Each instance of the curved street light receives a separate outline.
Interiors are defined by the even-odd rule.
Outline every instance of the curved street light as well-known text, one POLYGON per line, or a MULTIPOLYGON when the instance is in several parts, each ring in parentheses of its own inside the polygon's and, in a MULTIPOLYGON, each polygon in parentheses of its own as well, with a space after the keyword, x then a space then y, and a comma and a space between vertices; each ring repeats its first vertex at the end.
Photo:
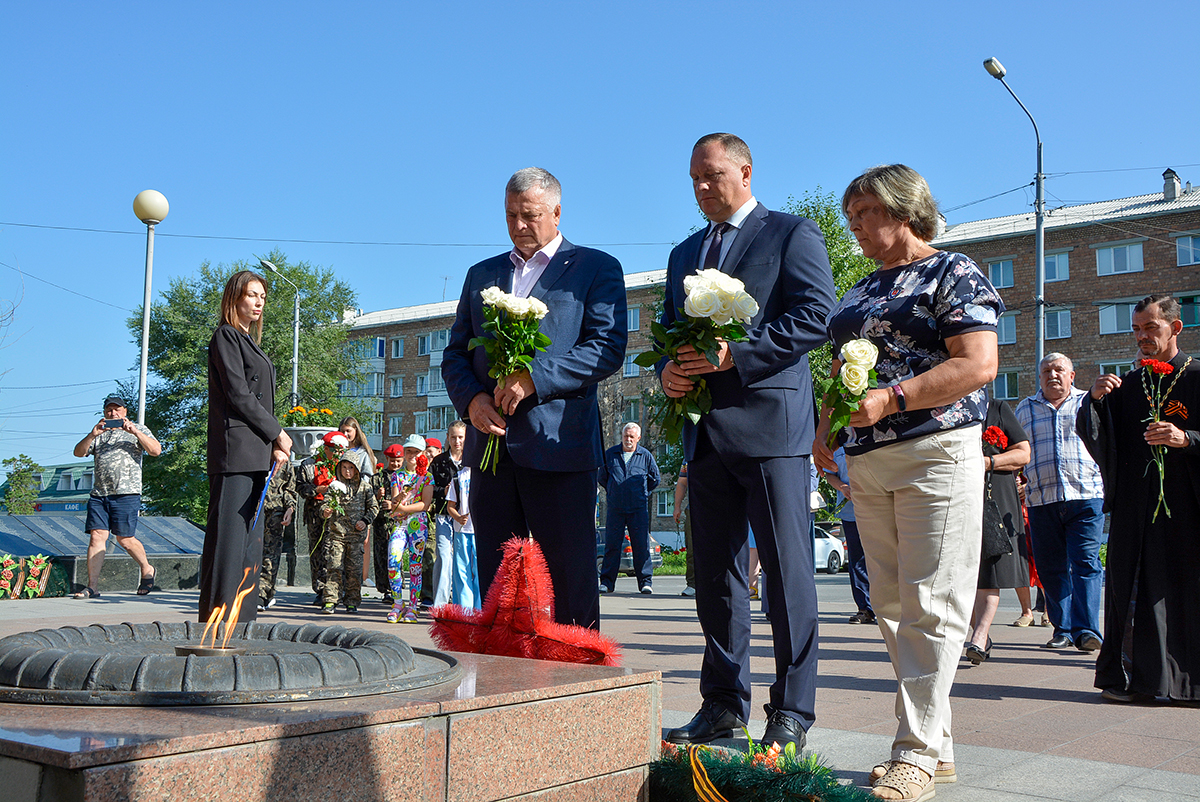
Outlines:
POLYGON ((986 59, 983 63, 987 72, 1002 83, 1029 118, 1033 126, 1037 143, 1035 186, 1035 303, 1036 339, 1035 384, 1044 354, 1045 316, 1044 286, 1045 272, 1044 223, 1044 193, 1043 146, 1036 122, 1030 112, 1004 80, 1006 70, 996 57, 986 59))
POLYGON ((300 309, 300 290, 298 286, 284 276, 279 270, 276 265, 265 259, 259 258, 260 265, 265 269, 270 271, 294 288, 295 292, 294 299, 294 319, 293 342, 292 373, 292 385, 290 397, 290 407, 298 406, 300 398, 298 391, 298 376, 299 354, 298 349, 300 325, 299 313, 300 309))
POLYGON ((154 190, 144 190, 135 197, 133 204, 134 213, 147 227, 142 336, 139 379, 139 395, 137 423, 145 424, 151 295, 154 233, 156 225, 162 222, 169 213, 169 203, 163 194, 154 190))

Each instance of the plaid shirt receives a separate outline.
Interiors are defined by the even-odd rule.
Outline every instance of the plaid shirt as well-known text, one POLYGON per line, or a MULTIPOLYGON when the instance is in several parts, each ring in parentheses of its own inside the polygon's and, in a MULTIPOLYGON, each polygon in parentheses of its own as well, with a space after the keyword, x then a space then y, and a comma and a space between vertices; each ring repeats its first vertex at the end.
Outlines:
POLYGON ((1103 498, 1103 487, 1099 469, 1075 431, 1076 414, 1089 393, 1073 386, 1067 399, 1057 408, 1046 400, 1040 389, 1036 395, 1022 399, 1014 413, 1029 437, 1033 456, 1023 472, 1029 481, 1026 492, 1028 506, 1037 506, 1066 501, 1103 498))

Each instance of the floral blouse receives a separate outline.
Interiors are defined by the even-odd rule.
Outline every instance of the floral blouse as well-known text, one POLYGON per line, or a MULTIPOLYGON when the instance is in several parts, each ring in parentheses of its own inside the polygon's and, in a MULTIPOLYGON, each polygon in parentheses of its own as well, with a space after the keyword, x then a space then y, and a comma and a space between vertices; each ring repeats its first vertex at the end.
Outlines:
MULTIPOLYGON (((836 354, 849 339, 868 338, 880 351, 876 369, 879 388, 884 388, 929 371, 949 358, 945 338, 979 330, 994 330, 1005 305, 987 277, 971 259, 961 254, 940 251, 914 263, 871 273, 847 291, 828 319, 828 332, 836 354)), ((982 388, 947 406, 903 412, 884 417, 872 427, 847 429, 851 434, 845 444, 846 454, 860 454, 890 443, 921 437, 934 432, 974 425, 984 420, 987 407, 986 391, 982 388)))

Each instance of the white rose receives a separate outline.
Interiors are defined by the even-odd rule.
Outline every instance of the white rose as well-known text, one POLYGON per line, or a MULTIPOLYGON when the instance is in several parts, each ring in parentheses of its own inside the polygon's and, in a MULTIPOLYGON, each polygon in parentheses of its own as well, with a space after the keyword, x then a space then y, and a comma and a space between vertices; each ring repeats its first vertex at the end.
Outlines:
POLYGON ((717 302, 717 310, 712 316, 713 321, 720 326, 727 325, 732 319, 735 311, 734 300, 733 296, 726 292, 722 291, 716 292, 717 302))
POLYGON ((845 344, 841 350, 841 359, 846 363, 854 364, 869 370, 876 365, 878 357, 878 348, 867 339, 856 339, 845 344))
POLYGON ((538 299, 534 298, 528 298, 531 313, 535 319, 540 320, 544 318, 548 313, 548 308, 546 304, 538 299))
POLYGON ((866 391, 869 379, 868 369, 858 364, 847 362, 841 368, 839 376, 843 384, 848 391, 856 396, 862 396, 866 391))
POLYGON ((490 306, 497 306, 505 294, 497 286, 492 286, 485 289, 481 293, 481 297, 484 304, 490 306))
POLYGON ((506 310, 513 316, 520 318, 527 316, 531 309, 528 298, 522 298, 514 296, 509 296, 506 300, 506 310))
POLYGON ((714 283, 723 291, 731 295, 735 295, 739 292, 744 292, 744 283, 740 280, 719 271, 714 271, 717 275, 713 277, 714 283))
POLYGON ((688 294, 684 304, 684 311, 688 316, 700 318, 709 318, 717 311, 718 305, 717 294, 701 284, 688 294))
POLYGON ((743 290, 734 293, 733 297, 734 317, 742 323, 748 324, 759 311, 759 306, 755 299, 743 290))
POLYGON ((348 492, 348 488, 344 483, 339 480, 333 480, 329 486, 330 491, 339 494, 344 495, 348 492))
POLYGON ((703 281, 698 275, 689 275, 684 278, 683 284, 685 295, 690 295, 697 285, 703 281))

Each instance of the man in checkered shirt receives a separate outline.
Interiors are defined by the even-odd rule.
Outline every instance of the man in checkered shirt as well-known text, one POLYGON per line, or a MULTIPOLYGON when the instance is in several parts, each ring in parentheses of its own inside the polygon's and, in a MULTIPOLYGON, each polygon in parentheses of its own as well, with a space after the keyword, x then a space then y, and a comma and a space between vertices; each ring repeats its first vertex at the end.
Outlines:
POLYGON ((1099 610, 1103 589, 1103 570, 1098 556, 1103 533, 1103 486, 1100 472, 1075 430, 1075 419, 1088 391, 1073 387, 1075 374, 1071 360, 1060 352, 1045 355, 1039 368, 1040 388, 1036 394, 1020 401, 1015 414, 1029 438, 1033 457, 1024 471, 1029 483, 1026 492, 1034 560, 1045 593, 1047 613, 1054 626, 1054 637, 1045 645, 1053 650, 1072 646, 1092 653, 1101 647, 1099 610))

